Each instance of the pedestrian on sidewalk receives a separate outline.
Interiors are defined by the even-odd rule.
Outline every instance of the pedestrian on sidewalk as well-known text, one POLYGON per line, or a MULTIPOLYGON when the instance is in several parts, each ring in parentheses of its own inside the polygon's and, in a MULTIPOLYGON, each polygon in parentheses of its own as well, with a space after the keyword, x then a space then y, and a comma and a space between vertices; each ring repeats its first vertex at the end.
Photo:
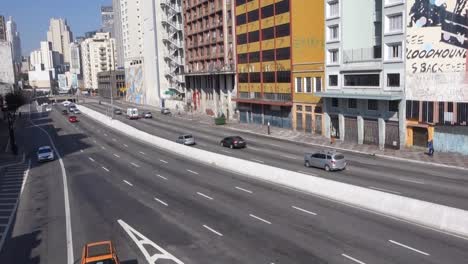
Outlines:
POLYGON ((428 154, 429 156, 433 156, 434 153, 433 140, 429 140, 431 141, 428 141, 427 148, 428 146, 428 154))

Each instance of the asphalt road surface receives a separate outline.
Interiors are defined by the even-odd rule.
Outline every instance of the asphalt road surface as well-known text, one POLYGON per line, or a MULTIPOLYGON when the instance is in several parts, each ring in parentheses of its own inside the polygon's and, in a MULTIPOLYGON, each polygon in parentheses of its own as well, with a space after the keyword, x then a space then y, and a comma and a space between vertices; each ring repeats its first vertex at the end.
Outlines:
MULTIPOLYGON (((73 261, 79 263, 82 246, 88 242, 111 239, 115 244, 122 263, 149 263, 141 249, 159 258, 153 263, 276 263, 362 263, 465 263, 468 258, 468 240, 341 204, 267 183, 249 179, 167 153, 105 127, 83 115, 78 115, 79 123, 70 124, 58 106, 51 112, 31 113, 32 122, 20 130, 19 137, 28 151, 32 166, 18 210, 14 227, 0 255, 0 263, 67 263, 67 219, 65 210, 67 203, 64 199, 63 175, 59 160, 38 165, 34 153, 38 146, 50 144, 47 136, 38 126, 45 130, 51 136, 62 158, 66 174, 70 213, 73 261)), ((254 155, 247 150, 232 150, 240 155, 254 155)), ((139 120, 135 122, 150 126, 153 121, 139 120)), ((207 144, 199 137, 199 147, 207 144)), ((264 143, 251 143, 261 149, 264 143)), ((177 133, 169 130, 173 139, 177 133)), ((327 177, 342 177, 337 173, 327 177)), ((208 146, 219 151, 223 150, 215 146, 208 146)), ((265 158, 257 153, 258 160, 265 158)), ((274 161, 266 158, 265 164, 274 161)), ((358 161, 366 158, 356 156, 358 161)))

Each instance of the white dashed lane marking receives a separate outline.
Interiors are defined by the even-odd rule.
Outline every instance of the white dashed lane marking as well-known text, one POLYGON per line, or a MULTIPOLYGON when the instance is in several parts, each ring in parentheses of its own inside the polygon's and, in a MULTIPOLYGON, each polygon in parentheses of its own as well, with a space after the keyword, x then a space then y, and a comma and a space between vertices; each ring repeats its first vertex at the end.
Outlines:
POLYGON ((103 169, 108 172, 109 172, 109 169, 105 168, 107 167, 102 166, 102 170, 103 169))
POLYGON ((303 212, 313 215, 317 215, 316 213, 309 211, 299 207, 293 206, 291 207, 293 208, 302 212, 303 212))
POLYGON ((169 205, 165 202, 155 197, 154 198, 155 200, 160 203, 164 205, 164 206, 168 206, 169 205))
POLYGON ((213 198, 209 196, 199 192, 196 193, 201 196, 210 200, 213 200, 213 198))
POLYGON ((89 157, 89 160, 93 162, 95 162, 95 160, 93 158, 89 157))
POLYGON ((253 192, 249 190, 239 187, 236 186, 235 188, 244 192, 246 192, 252 194, 253 192))
POLYGON ((132 162, 130 164, 134 166, 135 167, 141 167, 139 165, 132 162))
POLYGON ((393 240, 389 240, 390 243, 400 246, 413 251, 419 253, 423 255, 429 256, 430 254, 420 250, 414 248, 401 243, 397 242, 393 240))
POLYGON ((161 175, 157 174, 156 176, 165 180, 169 180, 167 178, 161 175))
POLYGON ((113 154, 115 157, 120 158, 120 156, 116 154, 113 154))
POLYGON ((200 173, 187 169, 187 171, 193 174, 197 175, 200 173))
POLYGON ((132 186, 134 185, 128 181, 124 180, 122 181, 125 182, 127 185, 132 186))
POLYGON ((252 214, 249 214, 249 216, 265 223, 270 224, 271 224, 271 222, 259 217, 252 214))
POLYGON ((166 164, 169 163, 167 161, 160 159, 159 161, 166 164))
POLYGON ((366 263, 359 260, 350 256, 345 254, 341 254, 342 256, 354 262, 361 264, 366 264, 366 263))
POLYGON ((203 225, 203 227, 214 233, 219 236, 223 236, 224 235, 219 232, 213 229, 206 225, 203 225))

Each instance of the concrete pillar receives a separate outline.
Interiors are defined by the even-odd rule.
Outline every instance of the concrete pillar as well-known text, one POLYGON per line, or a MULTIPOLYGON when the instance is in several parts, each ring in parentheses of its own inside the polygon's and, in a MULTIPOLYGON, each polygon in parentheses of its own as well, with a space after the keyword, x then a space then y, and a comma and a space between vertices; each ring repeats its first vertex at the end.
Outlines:
POLYGON ((406 100, 404 99, 402 99, 399 104, 399 110, 398 114, 399 122, 399 127, 400 149, 401 149, 405 148, 406 144, 406 132, 407 134, 406 128, 407 130, 406 123, 406 100))
POLYGON ((232 93, 234 90, 232 79, 233 77, 234 79, 233 75, 226 75, 226 79, 228 98, 228 103, 227 101, 229 112, 229 119, 233 119, 235 114, 234 105, 232 101, 232 93))
POLYGON ((328 103, 331 101, 327 98, 324 98, 323 103, 323 116, 322 114, 323 122, 323 126, 322 131, 323 129, 323 135, 327 138, 331 138, 331 133, 330 128, 331 124, 331 120, 330 116, 328 112, 328 103))
POLYGON ((216 117, 217 115, 218 117, 219 109, 219 103, 218 98, 219 96, 217 90, 220 87, 217 87, 216 82, 217 77, 218 79, 218 75, 213 75, 211 79, 211 91, 213 96, 212 101, 213 99, 213 107, 214 107, 213 111, 216 117))
POLYGON ((379 149, 382 150, 384 149, 385 145, 385 120, 382 118, 378 118, 378 122, 379 136, 379 149))
POLYGON ((338 116, 339 122, 339 132, 340 140, 343 141, 344 141, 345 137, 345 119, 343 114, 339 114, 338 116))
POLYGON ((357 116, 357 121, 358 139, 358 144, 363 144, 364 136, 364 120, 362 116, 357 116))

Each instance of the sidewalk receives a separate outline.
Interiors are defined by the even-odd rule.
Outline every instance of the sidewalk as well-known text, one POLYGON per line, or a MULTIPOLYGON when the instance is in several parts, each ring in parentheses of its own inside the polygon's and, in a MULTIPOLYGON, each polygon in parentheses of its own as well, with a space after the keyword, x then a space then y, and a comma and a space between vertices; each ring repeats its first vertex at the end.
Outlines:
MULTIPOLYGON (((267 127, 262 125, 254 124, 239 123, 238 120, 231 120, 223 127, 229 129, 263 136, 285 141, 300 142, 314 146, 331 147, 339 150, 378 156, 379 157, 390 159, 410 161, 427 164, 431 164, 439 166, 463 168, 468 170, 468 156, 454 153, 435 152, 432 157, 425 154, 426 149, 406 148, 401 150, 389 149, 380 150, 377 145, 359 144, 355 144, 338 140, 334 143, 330 145, 330 140, 322 136, 303 132, 294 131, 290 129, 271 127, 271 134, 267 136, 267 127)), ((180 111, 180 116, 175 113, 171 113, 176 117, 201 123, 215 127, 213 119, 214 118, 197 112, 191 113, 180 111)), ((139 105, 122 101, 117 101, 125 105, 141 107, 154 111, 160 111, 159 107, 144 105, 139 105)), ((102 103, 107 104, 104 100, 102 103)))

